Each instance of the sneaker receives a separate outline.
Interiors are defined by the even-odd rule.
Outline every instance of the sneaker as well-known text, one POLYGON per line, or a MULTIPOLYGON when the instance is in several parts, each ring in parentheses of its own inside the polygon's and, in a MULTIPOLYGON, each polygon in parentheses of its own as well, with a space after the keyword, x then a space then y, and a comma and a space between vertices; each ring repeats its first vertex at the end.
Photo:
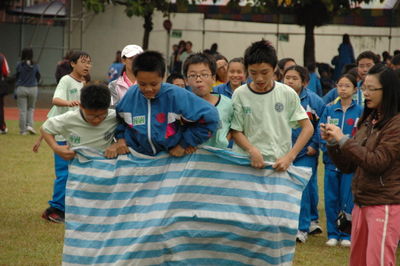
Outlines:
POLYGON ((325 244, 328 246, 332 247, 337 245, 338 244, 338 240, 333 238, 332 238, 328 240, 325 244))
POLYGON ((309 234, 312 235, 317 234, 321 234, 323 232, 321 227, 319 225, 317 221, 311 221, 309 229, 309 234))
POLYGON ((53 207, 49 207, 42 213, 41 217, 46 220, 56 223, 64 223, 64 219, 65 215, 63 211, 60 210, 53 207))
POLYGON ((346 239, 344 239, 340 241, 340 245, 343 247, 350 247, 351 245, 351 241, 346 239))
POLYGON ((24 135, 22 136, 28 135, 28 132, 20 132, 20 135, 24 135))
POLYGON ((7 134, 8 132, 8 128, 4 128, 3 130, 0 130, 0 134, 7 134))
POLYGON ((33 127, 29 126, 27 126, 27 130, 30 134, 34 135, 37 134, 37 133, 33 127))
POLYGON ((299 230, 296 235, 296 241, 300 243, 305 243, 308 237, 308 233, 303 231, 301 231, 299 230))

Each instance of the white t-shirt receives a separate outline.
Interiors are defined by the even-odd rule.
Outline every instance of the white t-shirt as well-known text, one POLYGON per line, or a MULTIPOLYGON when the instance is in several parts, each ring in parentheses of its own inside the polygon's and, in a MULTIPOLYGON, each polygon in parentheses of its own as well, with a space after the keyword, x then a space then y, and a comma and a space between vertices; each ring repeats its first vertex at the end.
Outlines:
POLYGON ((85 121, 79 109, 78 110, 70 111, 54 117, 48 118, 42 127, 46 132, 52 135, 62 135, 71 147, 76 147, 83 146, 92 148, 102 152, 111 145, 114 136, 114 132, 118 122, 117 122, 115 110, 109 109, 107 117, 98 125, 94 126, 85 121))
MULTIPOLYGON (((263 155, 265 160, 273 162, 287 154, 291 150, 292 144, 291 133, 291 129, 299 126, 298 121, 309 118, 301 105, 300 98, 293 89, 286 85, 275 81, 273 89, 265 93, 259 93, 251 90, 246 83, 235 90, 232 99, 233 103, 234 113, 231 125, 232 129, 243 132, 251 144, 258 148, 263 155)), ((245 153, 238 145, 234 144, 233 150, 241 153, 245 153)))

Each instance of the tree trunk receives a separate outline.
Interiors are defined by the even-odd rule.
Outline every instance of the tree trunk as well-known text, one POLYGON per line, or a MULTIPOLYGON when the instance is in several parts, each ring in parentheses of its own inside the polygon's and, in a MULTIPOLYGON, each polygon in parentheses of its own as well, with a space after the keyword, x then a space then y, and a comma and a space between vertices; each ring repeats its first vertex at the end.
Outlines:
POLYGON ((315 63, 315 47, 314 34, 314 30, 315 26, 310 24, 306 24, 305 27, 305 40, 303 54, 303 58, 304 66, 306 66, 310 63, 315 63))
POLYGON ((144 19, 145 23, 143 25, 144 29, 143 44, 142 46, 143 50, 147 50, 148 49, 150 33, 151 32, 153 28, 152 17, 153 13, 151 12, 145 15, 144 14, 144 19))

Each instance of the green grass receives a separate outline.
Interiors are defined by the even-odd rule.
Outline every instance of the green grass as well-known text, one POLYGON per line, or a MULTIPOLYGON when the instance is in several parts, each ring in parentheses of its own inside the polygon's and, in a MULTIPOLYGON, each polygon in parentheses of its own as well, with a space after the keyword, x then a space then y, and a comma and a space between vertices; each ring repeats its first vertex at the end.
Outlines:
MULTIPOLYGON (((9 134, 0 136, 0 217, 0 265, 60 265, 61 261, 63 242, 64 226, 44 221, 40 216, 44 209, 48 207, 47 201, 51 198, 54 178, 53 155, 48 146, 43 142, 38 154, 32 153, 32 147, 38 136, 20 136, 17 121, 8 121, 9 134)), ((340 247, 328 247, 324 244, 326 240, 325 219, 323 204, 323 170, 320 166, 319 175, 320 203, 319 208, 320 218, 324 233, 316 236, 310 236, 306 244, 297 244, 294 265, 319 265, 339 266, 348 264, 349 249, 340 247)), ((396 258, 400 261, 400 252, 396 258)), ((39 122, 35 128, 39 128, 39 122)))

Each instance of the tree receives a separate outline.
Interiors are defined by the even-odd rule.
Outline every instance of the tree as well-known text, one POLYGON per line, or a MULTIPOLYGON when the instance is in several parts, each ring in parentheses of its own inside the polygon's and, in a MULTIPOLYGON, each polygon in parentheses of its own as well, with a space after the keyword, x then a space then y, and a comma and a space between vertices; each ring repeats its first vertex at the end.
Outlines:
MULTIPOLYGON (((154 11, 157 10, 162 12, 165 17, 171 12, 172 8, 171 1, 165 0, 84 0, 85 5, 87 9, 95 12, 96 13, 100 12, 104 12, 106 4, 117 4, 126 6, 125 12, 128 17, 139 16, 144 18, 144 33, 142 46, 144 50, 147 50, 148 48, 150 33, 153 29, 153 24, 152 20, 154 11)), ((187 0, 177 0, 175 4, 180 6, 189 4, 187 0)))
MULTIPOLYGON (((321 26, 329 23, 334 16, 340 13, 347 12, 352 12, 350 7, 352 3, 367 3, 374 0, 246 0, 247 3, 251 2, 258 12, 264 12, 268 10, 275 13, 282 14, 280 13, 292 14, 296 16, 297 25, 298 24, 305 27, 305 41, 303 51, 303 62, 305 66, 311 63, 315 63, 315 50, 314 31, 315 27, 321 26)), ((230 0, 233 1, 237 4, 237 0, 230 0)))

